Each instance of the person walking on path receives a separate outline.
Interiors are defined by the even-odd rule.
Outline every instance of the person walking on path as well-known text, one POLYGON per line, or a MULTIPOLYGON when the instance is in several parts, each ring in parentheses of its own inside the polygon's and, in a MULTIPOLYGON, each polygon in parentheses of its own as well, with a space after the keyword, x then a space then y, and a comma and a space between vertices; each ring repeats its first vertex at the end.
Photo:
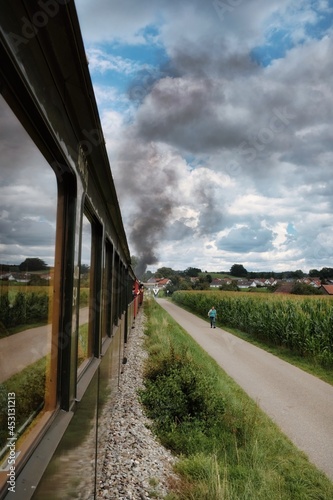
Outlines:
POLYGON ((217 312, 214 306, 211 306, 213 307, 209 310, 208 315, 210 319, 211 328, 215 328, 217 326, 215 326, 217 314, 217 312))

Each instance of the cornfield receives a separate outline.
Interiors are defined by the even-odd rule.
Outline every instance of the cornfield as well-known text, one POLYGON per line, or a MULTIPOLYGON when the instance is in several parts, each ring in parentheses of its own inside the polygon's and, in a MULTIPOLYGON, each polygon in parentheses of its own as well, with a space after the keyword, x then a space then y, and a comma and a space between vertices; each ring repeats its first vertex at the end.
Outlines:
POLYGON ((205 317, 213 304, 217 310, 218 319, 221 324, 238 329, 249 334, 253 337, 274 345, 283 346, 304 357, 311 358, 327 368, 333 367, 333 302, 331 297, 307 297, 257 294, 245 295, 235 292, 198 292, 178 291, 173 294, 173 300, 178 303, 205 317))

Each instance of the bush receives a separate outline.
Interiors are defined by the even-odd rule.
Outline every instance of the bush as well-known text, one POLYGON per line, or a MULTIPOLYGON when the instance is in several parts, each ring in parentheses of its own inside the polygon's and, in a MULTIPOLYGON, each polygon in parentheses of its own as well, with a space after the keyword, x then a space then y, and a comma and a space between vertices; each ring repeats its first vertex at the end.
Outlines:
POLYGON ((291 294, 300 295, 323 295, 323 294, 322 290, 313 287, 313 286, 302 283, 297 282, 292 288, 291 293, 290 291, 291 294))
POLYGON ((171 345, 168 355, 157 362, 153 361, 146 371, 145 388, 140 391, 141 400, 146 409, 148 417, 154 420, 154 426, 160 434, 165 444, 175 451, 183 451, 186 446, 186 440, 189 434, 187 430, 189 426, 199 434, 207 435, 215 432, 216 428, 220 426, 225 409, 225 403, 223 398, 214 388, 215 384, 213 378, 202 374, 202 371, 185 352, 178 356, 171 345))
POLYGON ((37 322, 46 322, 48 318, 49 302, 49 296, 45 293, 34 293, 36 292, 26 293, 19 291, 15 296, 15 297, 11 304, 7 295, 1 295, 0 306, 0 320, 6 329, 22 325, 31 324, 37 322))

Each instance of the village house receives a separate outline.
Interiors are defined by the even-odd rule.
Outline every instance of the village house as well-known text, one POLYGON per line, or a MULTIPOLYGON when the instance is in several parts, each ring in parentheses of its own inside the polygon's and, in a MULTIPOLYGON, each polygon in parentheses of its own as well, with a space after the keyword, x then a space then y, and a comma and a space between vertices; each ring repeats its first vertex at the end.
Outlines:
POLYGON ((316 288, 320 288, 321 284, 321 280, 318 278, 300 278, 302 279, 298 279, 297 282, 302 283, 307 285, 312 286, 316 288))
POLYGON ((210 287, 213 288, 218 288, 223 284, 222 279, 218 278, 214 278, 210 284, 210 287))
POLYGON ((22 283, 26 284, 30 282, 31 278, 31 275, 26 273, 2 273, 0 276, 0 280, 13 282, 22 283))
POLYGON ((320 290, 322 290, 325 294, 329 295, 333 295, 333 284, 331 285, 321 285, 320 290))
POLYGON ((165 287, 169 284, 171 284, 171 280, 167 278, 157 278, 151 277, 145 284, 144 282, 144 286, 147 290, 151 290, 149 291, 156 289, 160 290, 165 289, 165 287))

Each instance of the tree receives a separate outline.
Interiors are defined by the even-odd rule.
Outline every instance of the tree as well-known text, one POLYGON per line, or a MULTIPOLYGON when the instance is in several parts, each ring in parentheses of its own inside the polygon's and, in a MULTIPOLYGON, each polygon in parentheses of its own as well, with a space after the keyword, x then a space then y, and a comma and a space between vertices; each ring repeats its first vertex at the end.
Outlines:
POLYGON ((198 280, 196 280, 192 287, 195 290, 208 290, 210 287, 209 283, 204 276, 200 276, 198 280))
POLYGON ((190 281, 184 280, 182 280, 179 285, 179 290, 190 290, 192 289, 192 285, 190 281))
POLYGON ((171 278, 175 273, 175 272, 172 268, 168 267, 160 267, 162 268, 158 268, 155 275, 157 276, 155 277, 167 278, 171 278))
POLYGON ((143 283, 146 283, 149 279, 153 277, 153 273, 152 272, 148 270, 149 271, 147 271, 141 276, 140 277, 140 281, 143 281, 143 283))
POLYGON ((319 277, 323 280, 329 279, 333 278, 333 270, 332 268, 324 267, 320 270, 319 275, 319 277))
POLYGON ((140 280, 143 282, 147 282, 153 275, 152 271, 148 270, 140 277, 140 280))
POLYGON ((198 277, 201 272, 202 272, 201 269, 192 267, 188 267, 184 272, 185 275, 192 277, 198 277))
POLYGON ((247 271, 242 264, 235 264, 231 267, 230 271, 231 275, 232 275, 236 277, 246 277, 248 273, 247 271))
POLYGON ((49 266, 42 260, 38 258, 27 258, 19 265, 19 269, 21 272, 28 271, 41 271, 49 269, 49 266))
POLYGON ((219 285, 219 290, 228 291, 237 291, 239 290, 237 286, 237 280, 232 280, 230 284, 227 284, 225 283, 220 286, 219 285))
POLYGON ((322 291, 313 287, 313 286, 302 283, 297 282, 293 287, 290 293, 292 294, 301 295, 322 295, 323 293, 322 291))
POLYGON ((80 269, 80 273, 81 275, 85 275, 89 274, 90 268, 90 266, 86 264, 82 264, 80 269))

